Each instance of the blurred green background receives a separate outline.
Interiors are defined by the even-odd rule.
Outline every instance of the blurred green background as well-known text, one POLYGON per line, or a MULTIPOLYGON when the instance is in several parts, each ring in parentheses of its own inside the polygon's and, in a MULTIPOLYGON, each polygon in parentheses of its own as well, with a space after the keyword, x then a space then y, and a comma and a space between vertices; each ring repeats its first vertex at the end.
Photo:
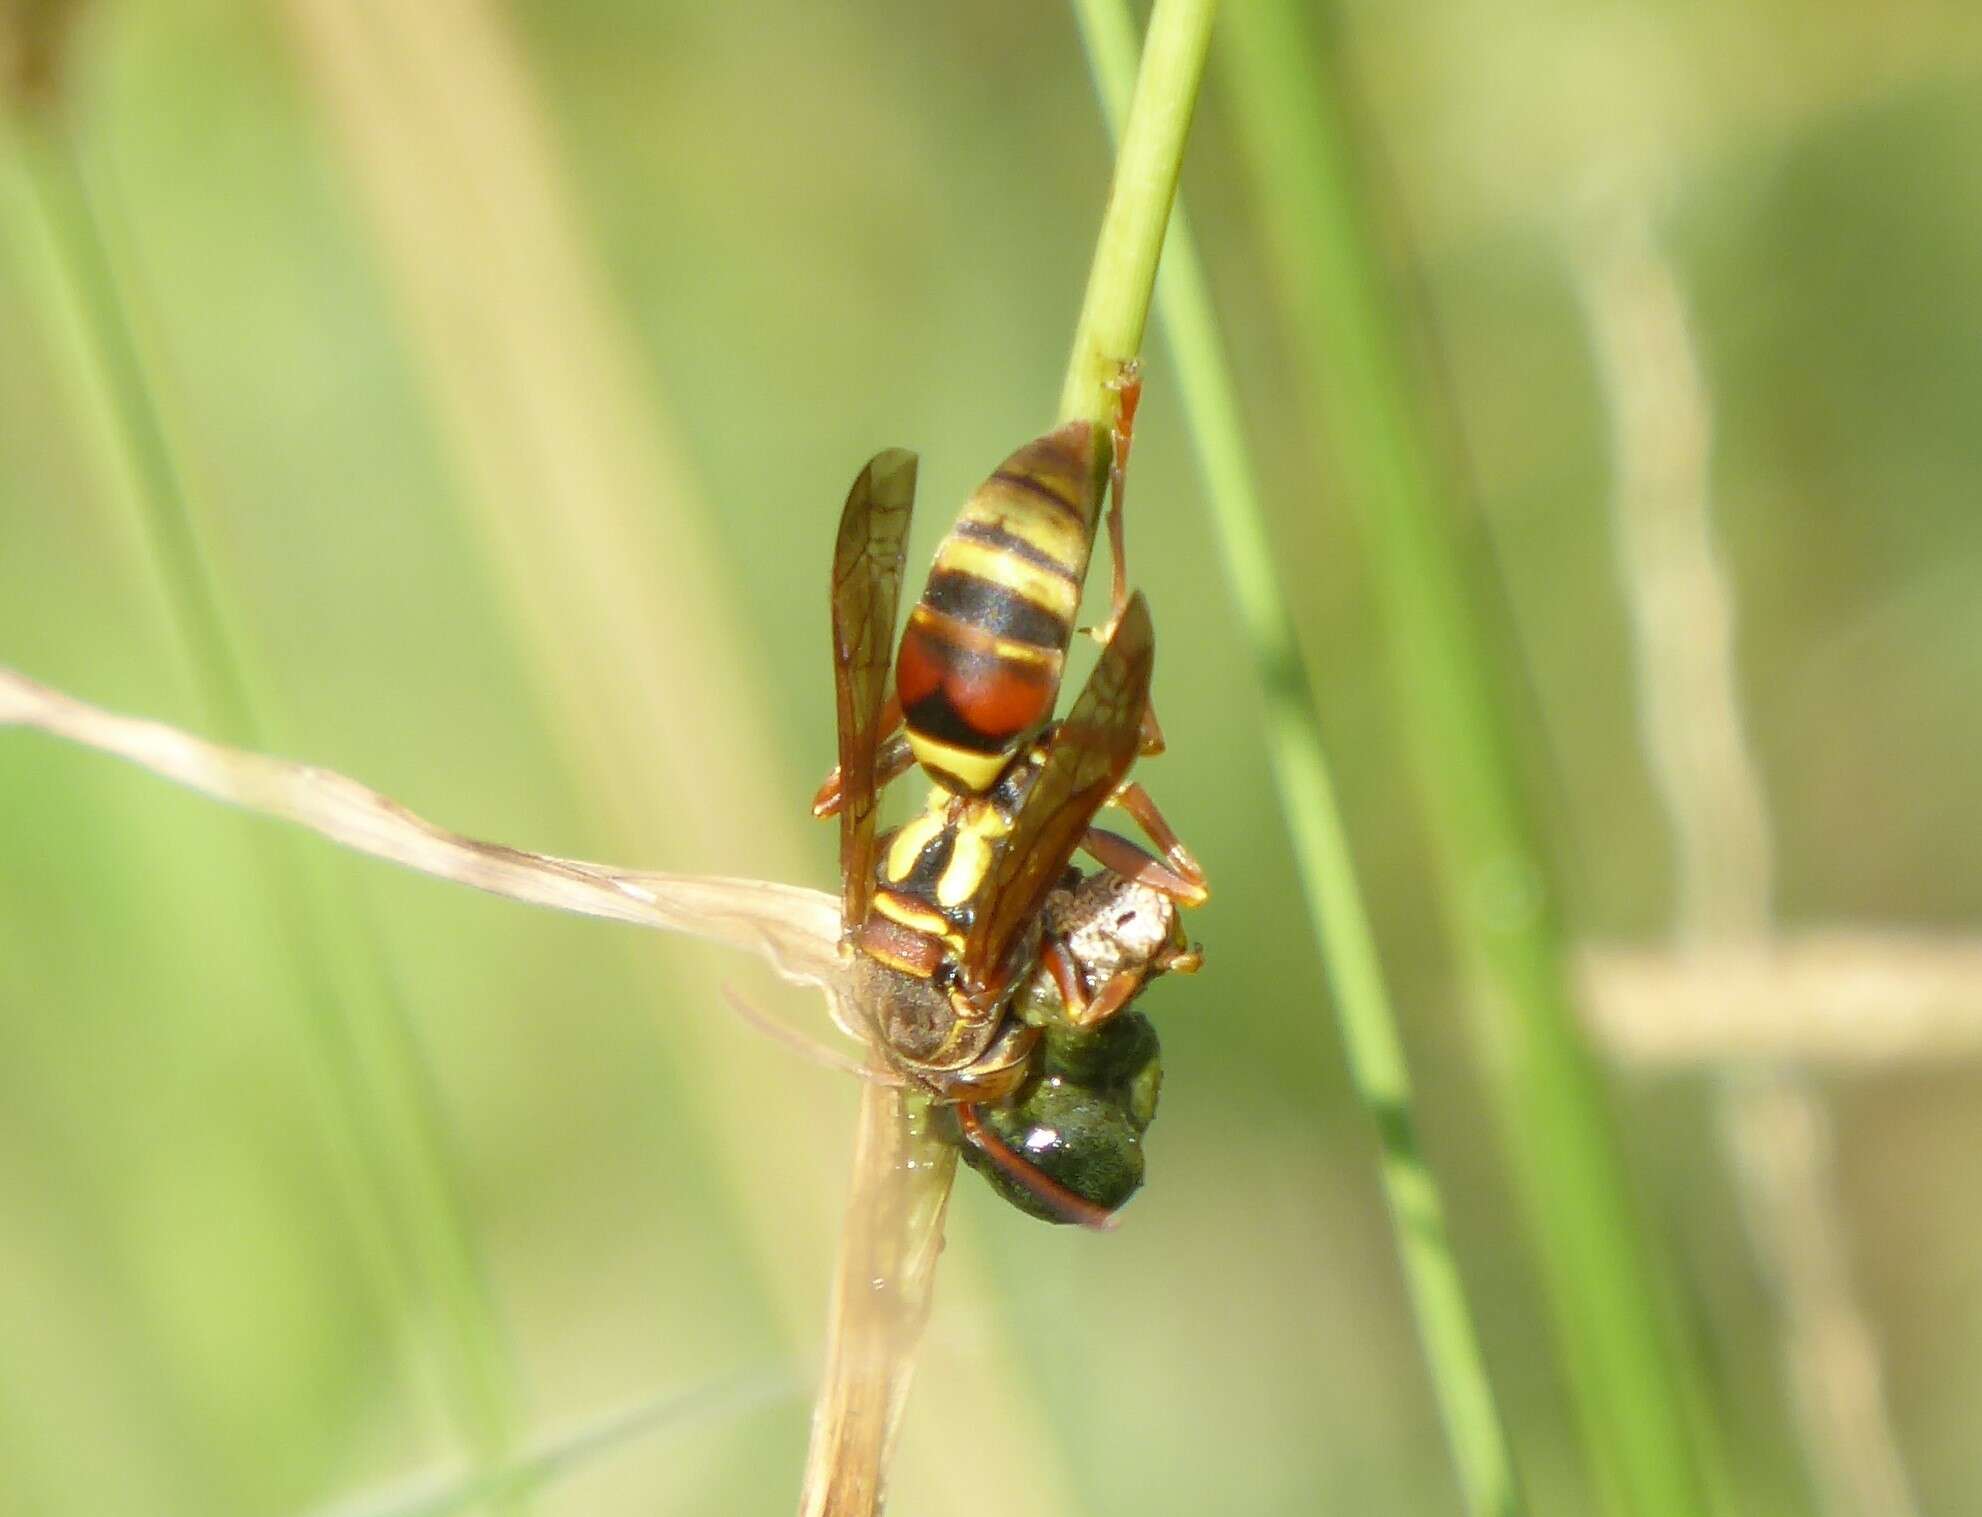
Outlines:
MULTIPOLYGON (((918 563, 970 486, 1051 417, 1110 161, 1072 19, 1062 7, 551 2, 104 0, 75 31, 59 105, 119 276, 264 745, 355 775, 449 826, 534 849, 832 887, 833 836, 804 807, 834 751, 823 607, 832 528, 851 474, 884 444, 922 451, 918 563)), ((714 950, 537 912, 335 854, 48 739, 0 733, 0 1489, 4 1512, 300 1514, 671 1391, 709 1400, 530 1499, 537 1513, 786 1510, 797 1484, 851 1134, 853 1090, 749 1032, 720 1001, 725 980, 822 1034, 820 1007, 714 950)), ((1641 226, 1696 351, 1712 433, 1710 499, 1737 603, 1740 687, 1773 818, 1779 920, 1971 930, 1982 913, 1982 16, 1971 5, 1435 3, 1316 12, 1317 59, 1345 91, 1453 447, 1491 546, 1532 703, 1521 713, 1577 939, 1658 942, 1674 915, 1671 844, 1644 758, 1612 513, 1615 455, 1594 300, 1613 228, 1641 226)), ((1204 974, 1151 992, 1169 1073, 1147 1191, 1112 1237, 1029 1224, 965 1175, 896 1479, 900 1512, 1449 1511, 1455 1494, 1262 752, 1259 702, 1206 525, 1159 332, 1134 456, 1130 559, 1159 625, 1157 696, 1172 751, 1145 776, 1214 879, 1204 974)), ((1421 1116, 1535 1511, 1581 1513, 1592 1499, 1444 959, 1359 548, 1290 360, 1216 57, 1185 175, 1362 866, 1421 1085, 1421 1116)), ((169 548, 145 525, 64 302, 29 139, 11 135, 0 186, 0 662, 97 703, 232 737, 174 617, 169 548)), ((1976 1066, 1907 1062, 1826 1076, 1844 1254, 1881 1354, 1891 1427, 1922 1513, 1982 1508, 1982 1202, 1968 1172, 1982 1129, 1976 1066)), ((1707 1075, 1618 1073, 1615 1089, 1654 1241, 1701 1359, 1741 1511, 1819 1512, 1778 1350, 1779 1303, 1744 1234, 1707 1075)))

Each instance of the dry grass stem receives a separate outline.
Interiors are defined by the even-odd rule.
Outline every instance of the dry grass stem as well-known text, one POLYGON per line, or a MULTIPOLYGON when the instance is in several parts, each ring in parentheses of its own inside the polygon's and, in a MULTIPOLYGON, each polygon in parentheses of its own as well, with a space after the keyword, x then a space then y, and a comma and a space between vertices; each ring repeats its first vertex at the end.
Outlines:
POLYGON ((1677 933, 1683 941, 1751 939, 1768 930, 1774 866, 1766 794, 1743 723, 1734 648, 1737 616, 1732 583, 1714 540, 1710 493, 1712 415, 1682 292, 1640 215, 1626 210, 1586 236, 1574 265, 1609 411, 1613 481, 1611 504, 1619 573, 1632 635, 1641 746, 1669 821, 1676 869, 1677 933))
POLYGON ((825 1382, 818 1393, 800 1517, 864 1517, 879 1510, 917 1359, 918 1345, 932 1305, 936 1265, 942 1251, 944 1221, 957 1154, 928 1135, 920 1118, 927 1105, 899 1089, 871 1082, 862 1086, 854 1177, 832 1297, 825 1382))
POLYGON ((212 744, 164 724, 115 715, 0 667, 0 726, 31 727, 116 756, 217 800, 294 823, 349 848, 440 878, 534 905, 687 934, 757 954, 790 982, 836 991, 839 918, 837 899, 812 889, 764 882, 633 870, 540 854, 477 840, 441 828, 370 788, 332 771, 212 744))
POLYGON ((1862 1072, 1887 1065, 1972 1057, 1982 1052, 1982 939, 1841 926, 1757 944, 1703 946, 1682 951, 1608 946, 1585 948, 1579 963, 1585 1004, 1597 1040, 1620 1062, 1654 1070, 1774 1061, 1862 1072))
MULTIPOLYGON (((1696 351, 1686 297, 1641 205, 1629 202, 1589 231, 1574 265, 1609 404, 1616 483, 1612 498, 1619 565, 1636 655, 1641 741, 1673 834, 1677 878, 1675 935, 1684 950, 1726 951, 1740 965, 1770 961, 1774 856, 1765 786, 1743 722, 1735 647, 1737 612, 1733 583, 1717 552, 1711 506, 1712 404, 1696 351)), ((1777 1288, 1783 1364, 1793 1392, 1804 1451, 1827 1508, 1841 1517, 1912 1517, 1915 1508, 1883 1393, 1876 1337, 1850 1280, 1829 1140, 1829 1115, 1798 1060, 1726 1075, 1719 1092, 1720 1120, 1757 1256, 1777 1288), (1809 1136, 1800 1145, 1779 1140, 1790 1129, 1809 1136)), ((1790 1022, 1801 1027, 1810 1016, 1791 1005, 1790 1022)))
POLYGON ((1850 1275, 1848 1241, 1836 1195, 1833 1125, 1823 1105, 1776 1069, 1733 1092, 1721 1104, 1722 1139, 1733 1163, 1751 1236, 1769 1244, 1757 1250, 1785 1316, 1782 1348, 1785 1370, 1815 1482, 1830 1517, 1906 1517, 1919 1511, 1891 1419, 1882 1356, 1850 1275))

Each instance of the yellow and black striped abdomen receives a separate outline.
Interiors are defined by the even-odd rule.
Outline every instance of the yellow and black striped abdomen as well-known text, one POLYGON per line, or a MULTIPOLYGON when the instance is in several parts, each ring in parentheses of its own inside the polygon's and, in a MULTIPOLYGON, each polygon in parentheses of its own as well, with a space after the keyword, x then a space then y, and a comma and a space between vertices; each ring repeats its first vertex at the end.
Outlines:
POLYGON ((897 685, 912 751, 931 779, 955 792, 977 796, 993 786, 1010 761, 1052 716, 1107 481, 1109 440, 1103 428, 1077 421, 1039 438, 1010 457, 973 495, 939 548, 923 596, 911 612, 897 662, 897 685))

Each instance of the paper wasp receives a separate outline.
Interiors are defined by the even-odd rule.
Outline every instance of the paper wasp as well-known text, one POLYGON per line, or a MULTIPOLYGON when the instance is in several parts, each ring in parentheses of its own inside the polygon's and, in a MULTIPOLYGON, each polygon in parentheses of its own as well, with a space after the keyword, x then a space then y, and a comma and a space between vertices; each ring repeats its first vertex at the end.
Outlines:
POLYGON ((896 651, 894 630, 916 474, 916 456, 898 448, 876 455, 853 484, 839 525, 831 596, 840 764, 815 799, 815 814, 840 816, 844 949, 855 999, 875 1045, 895 1070, 949 1108, 979 1167, 1002 1177, 1001 1190, 1042 1216, 1097 1222, 1118 1204, 1116 1184, 1061 1183, 992 1130, 1051 1080, 1128 1113, 1129 1097, 1097 1076, 1084 1086, 1067 1070, 1097 1065, 1081 1038, 1117 1045, 1122 1033, 1103 1031, 1154 973, 1198 966, 1174 910, 1206 898, 1204 874, 1129 771, 1138 753, 1161 750, 1148 702, 1155 643, 1145 598, 1127 591, 1120 532, 1121 468, 1128 432, 1076 420, 1021 447, 974 492, 943 542, 896 651), (1052 717, 1109 480, 1113 480, 1114 596, 1098 662, 1067 716, 1052 717), (876 836, 879 791, 918 763, 933 783, 924 811, 901 828, 876 836), (1117 804, 1141 825, 1163 857, 1092 824, 1103 805, 1117 804), (1069 865, 1083 847, 1105 867, 1086 881, 1069 865), (1095 908, 1126 891, 1136 894, 1110 918, 1095 908), (1067 1068, 1043 1076, 1042 1044, 1067 1068))

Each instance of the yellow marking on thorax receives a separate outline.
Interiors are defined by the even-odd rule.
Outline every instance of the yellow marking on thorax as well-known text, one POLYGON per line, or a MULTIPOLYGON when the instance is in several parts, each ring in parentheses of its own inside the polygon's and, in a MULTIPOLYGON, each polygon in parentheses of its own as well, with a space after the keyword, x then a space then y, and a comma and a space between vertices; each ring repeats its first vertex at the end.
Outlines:
POLYGON ((1078 612, 1079 589, 1070 576, 1057 573, 1012 553, 1005 553, 969 538, 949 538, 943 545, 938 558, 939 568, 967 573, 1009 591, 1070 623, 1078 612))
POLYGON ((1013 821, 1006 816, 987 798, 977 797, 965 802, 960 825, 988 838, 1003 838, 1012 831, 1013 821))
POLYGON ((932 809, 908 822, 899 830, 890 844, 886 862, 886 878, 891 881, 901 881, 911 873, 920 855, 941 833, 945 824, 944 814, 932 809))
POLYGON ((938 882, 936 894, 938 902, 946 907, 955 908, 967 902, 979 887, 990 865, 992 856, 989 844, 981 835, 972 831, 959 831, 954 841, 951 858, 938 882))
POLYGON ((879 964, 898 973, 914 978, 926 978, 923 966, 908 961, 880 947, 869 945, 861 950, 879 964))
POLYGON ((902 926, 942 942, 955 952, 962 952, 963 937, 941 913, 911 896, 884 889, 874 896, 874 908, 882 915, 902 926))
POLYGON ((938 882, 936 897, 941 906, 954 909, 967 903, 981 887, 994 857, 993 843, 1009 834, 1012 824, 993 806, 982 800, 967 802, 957 824, 950 860, 938 882))

